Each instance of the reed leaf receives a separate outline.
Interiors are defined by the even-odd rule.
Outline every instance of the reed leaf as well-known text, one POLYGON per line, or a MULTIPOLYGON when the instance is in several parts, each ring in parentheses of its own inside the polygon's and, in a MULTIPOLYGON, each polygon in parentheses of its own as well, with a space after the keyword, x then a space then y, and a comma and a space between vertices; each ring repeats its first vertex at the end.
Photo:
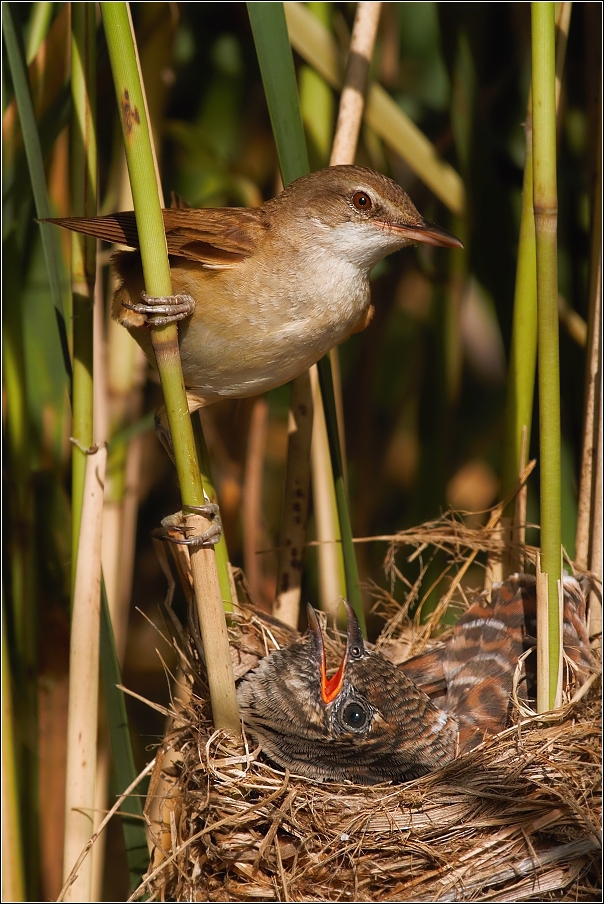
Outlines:
MULTIPOLYGON (((16 99, 36 209, 37 217, 41 220, 51 216, 41 147, 37 129, 21 37, 15 27, 11 6, 8 2, 3 9, 3 27, 8 61, 16 99)), ((62 354, 65 371, 71 382, 72 370, 58 264, 60 255, 56 232, 50 224, 40 223, 42 242, 47 269, 52 301, 55 307, 57 327, 57 339, 62 354)))
MULTIPOLYGON (((124 694, 121 688, 121 672, 116 652, 113 631, 105 589, 103 581, 101 589, 100 654, 100 663, 105 702, 107 709, 116 785, 120 789, 129 788, 137 774, 132 749, 124 694)), ((140 795, 137 793, 126 798, 120 808, 129 873, 129 883, 132 890, 137 887, 148 865, 149 859, 146 835, 142 819, 143 815, 140 795)))

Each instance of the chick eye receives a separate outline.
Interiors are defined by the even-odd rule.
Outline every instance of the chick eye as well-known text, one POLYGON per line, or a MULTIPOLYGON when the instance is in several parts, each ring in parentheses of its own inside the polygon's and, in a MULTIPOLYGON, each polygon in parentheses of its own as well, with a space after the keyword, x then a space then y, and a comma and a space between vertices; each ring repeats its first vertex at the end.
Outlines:
POLYGON ((357 210, 364 211, 369 211, 372 207, 372 203, 371 199, 368 194, 362 191, 358 191, 354 193, 352 198, 352 202, 354 206, 357 210))
POLYGON ((363 651, 360 646, 355 644, 355 645, 351 646, 349 650, 349 656, 354 659, 358 659, 363 655, 363 651))
POLYGON ((358 730, 363 728, 366 724, 368 720, 368 715, 364 707, 356 702, 349 702, 344 708, 341 715, 342 721, 347 727, 358 730))

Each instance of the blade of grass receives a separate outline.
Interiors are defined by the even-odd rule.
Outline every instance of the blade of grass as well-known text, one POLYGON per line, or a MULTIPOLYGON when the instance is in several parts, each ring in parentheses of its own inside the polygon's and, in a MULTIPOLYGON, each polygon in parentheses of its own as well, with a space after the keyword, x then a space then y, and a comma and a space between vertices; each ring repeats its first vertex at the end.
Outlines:
MULTIPOLYGON (((101 7, 122 127, 137 222, 146 292, 154 297, 171 295, 171 282, 159 195, 153 188, 157 183, 146 110, 128 7, 123 3, 103 3, 101 7)), ((198 615, 206 656, 213 717, 216 727, 239 733, 240 727, 231 660, 214 550, 201 548, 192 552, 191 559, 198 615)), ((204 495, 196 454, 192 427, 187 405, 178 348, 178 332, 175 324, 152 328, 151 335, 164 396, 184 508, 204 505, 204 495)), ((187 532, 201 533, 210 523, 198 514, 186 515, 187 532)))
MULTIPOLYGON (((116 783, 118 788, 129 788, 137 774, 130 738, 124 692, 121 689, 121 673, 114 642, 113 631, 104 584, 101 584, 100 663, 104 694, 108 717, 116 783)), ((145 830, 142 821, 143 810, 140 796, 133 795, 126 798, 120 807, 129 873, 129 882, 131 890, 137 888, 148 866, 149 856, 145 830)))
POLYGON ((538 675, 538 711, 553 708, 558 702, 561 689, 561 662, 559 592, 558 587, 561 576, 561 530, 560 395, 558 332, 556 132, 555 87, 555 3, 542 2, 531 5, 532 40, 533 130, 533 201, 535 221, 537 276, 538 348, 540 455, 541 569, 548 577, 547 618, 548 628, 547 633, 549 676, 538 675))
POLYGON ((51 23, 53 8, 53 2, 35 2, 33 6, 28 27, 26 54, 26 61, 28 65, 32 61, 45 37, 51 23))
MULTIPOLYGON (((303 64, 298 71, 301 116, 305 127, 311 167, 315 169, 327 165, 333 136, 335 103, 332 89, 312 67, 303 64)), ((330 25, 332 4, 328 2, 309 2, 308 7, 309 11, 322 22, 327 29, 330 25)))
POLYGON ((251 2, 247 6, 259 63, 284 185, 309 173, 309 164, 305 141, 287 25, 282 3, 264 2, 251 2))
MULTIPOLYGON (((11 10, 12 4, 8 3, 3 6, 3 27, 8 60, 15 93, 38 219, 51 217, 42 154, 36 124, 31 94, 20 36, 15 27, 11 10)), ((66 373, 71 382, 72 371, 57 260, 59 256, 58 239, 50 224, 40 223, 40 227, 51 292, 51 297, 55 308, 58 337, 66 373)))

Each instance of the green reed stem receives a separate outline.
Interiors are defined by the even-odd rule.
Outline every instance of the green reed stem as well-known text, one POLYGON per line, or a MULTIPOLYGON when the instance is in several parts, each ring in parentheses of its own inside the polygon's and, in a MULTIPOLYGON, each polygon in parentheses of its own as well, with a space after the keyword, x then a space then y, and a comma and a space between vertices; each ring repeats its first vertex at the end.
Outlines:
MULTIPOLYGON (((172 295, 171 278, 148 120, 127 3, 103 2, 101 7, 119 111, 134 203, 146 292, 155 297, 172 295)), ((240 726, 228 640, 214 554, 209 550, 199 549, 191 554, 191 561, 198 615, 206 653, 211 702, 215 727, 238 732, 240 726)), ((152 328, 151 335, 164 396, 176 467, 184 508, 204 505, 205 499, 185 392, 178 343, 178 332, 176 323, 152 328)))
POLYGON ((555 705, 560 664, 560 639, 558 583, 561 577, 561 508, 560 389, 558 331, 556 133, 555 80, 555 33, 554 2, 532 3, 533 164, 533 201, 535 220, 537 267, 538 355, 540 452, 541 552, 541 568, 548 576, 548 610, 549 708, 555 705))

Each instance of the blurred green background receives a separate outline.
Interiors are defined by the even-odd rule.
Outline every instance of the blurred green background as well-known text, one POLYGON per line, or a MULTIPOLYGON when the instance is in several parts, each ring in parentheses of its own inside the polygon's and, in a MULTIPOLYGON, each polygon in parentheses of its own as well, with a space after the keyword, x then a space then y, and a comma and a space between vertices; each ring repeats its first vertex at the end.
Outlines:
MULTIPOLYGON (((425 248, 400 251, 375 269, 372 285, 376 315, 369 328, 340 347, 352 524, 355 537, 387 535, 438 516, 447 507, 481 513, 498 500, 524 155, 524 130, 530 75, 530 3, 436 3, 384 3, 372 73, 463 178, 467 199, 466 215, 454 217, 417 178, 411 167, 364 125, 356 161, 392 176, 410 195, 422 215, 462 237, 465 253, 425 248)), ((278 164, 245 3, 136 3, 132 9, 168 205, 173 190, 192 206, 256 206, 279 191, 278 164)), ((65 380, 23 155, 16 141, 4 155, 4 329, 23 342, 17 363, 23 370, 28 438, 26 463, 5 453, 5 485, 14 492, 5 509, 5 537, 36 536, 37 673, 40 684, 59 689, 66 675, 69 597, 69 427, 65 380), (14 498, 15 472, 24 467, 25 498, 14 498)), ((559 120, 559 285, 564 315, 560 329, 564 548, 573 558, 582 427, 592 191, 599 157, 600 3, 573 4, 559 120)), ((158 604, 167 589, 150 541, 150 530, 180 505, 173 467, 152 433, 145 433, 141 463, 137 544, 124 683, 150 699, 166 702, 169 686, 155 647, 170 662, 170 650, 136 607, 159 623, 158 604)), ((203 414, 231 560, 243 566, 240 507, 252 400, 218 403, 203 414)), ((268 607, 274 596, 276 557, 287 436, 288 386, 270 393, 263 489, 263 525, 256 539, 263 566, 259 602, 268 607)), ((69 212, 65 127, 68 121, 66 41, 59 36, 52 60, 56 69, 39 92, 39 123, 52 201, 59 216, 69 212)), ((101 28, 98 32, 98 129, 101 212, 116 210, 119 192, 119 128, 107 53, 101 28)), ((295 55, 313 169, 327 165, 338 97, 295 55)), ((163 731, 163 719, 137 702, 129 702, 140 766, 163 731)), ((310 3, 345 51, 356 3, 310 3)), ((26 44, 36 49, 31 25, 41 6, 57 33, 65 3, 12 4, 26 44)), ((385 542, 357 544, 361 580, 390 588, 383 571, 385 542)), ((14 578, 9 569, 5 589, 9 647, 19 648, 18 620, 13 611, 14 578)), ((316 551, 308 548, 302 599, 317 605, 316 551)), ((45 898, 57 893, 51 865, 40 856, 40 887, 45 898)), ((13 87, 4 57, 3 96, 5 139, 13 87)), ((538 523, 538 471, 530 481, 528 521, 538 523)), ((104 899, 120 899, 121 870, 109 870, 104 899)), ((144 384, 144 412, 159 405, 159 389, 152 377, 144 384)), ((109 837, 108 862, 118 861, 119 832, 109 837)), ((535 406, 530 458, 537 456, 538 410, 535 406)), ((410 581, 418 574, 402 557, 398 564, 410 581)), ((52 781, 54 763, 40 781, 52 781)), ((11 444, 10 413, 4 439, 11 444)))

